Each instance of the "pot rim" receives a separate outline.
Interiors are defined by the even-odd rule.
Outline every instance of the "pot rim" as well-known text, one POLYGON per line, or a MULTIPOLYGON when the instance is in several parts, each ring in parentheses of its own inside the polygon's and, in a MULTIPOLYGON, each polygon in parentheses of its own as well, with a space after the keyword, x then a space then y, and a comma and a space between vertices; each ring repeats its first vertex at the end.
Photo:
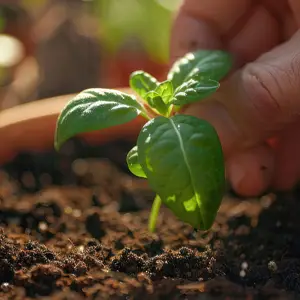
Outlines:
MULTIPOLYGON (((47 98, 23 104, 18 105, 14 107, 0 111, 0 165, 4 164, 11 160, 17 155, 22 152, 36 152, 54 149, 54 138, 56 123, 58 117, 61 111, 70 99, 79 93, 70 94, 47 98)), ((146 123, 145 119, 139 116, 135 119, 125 124, 119 125, 106 129, 77 135, 89 144, 101 144, 118 139, 126 139, 132 141, 137 137, 142 126, 146 123)), ((114 89, 127 93, 136 94, 128 87, 116 88, 114 89)))

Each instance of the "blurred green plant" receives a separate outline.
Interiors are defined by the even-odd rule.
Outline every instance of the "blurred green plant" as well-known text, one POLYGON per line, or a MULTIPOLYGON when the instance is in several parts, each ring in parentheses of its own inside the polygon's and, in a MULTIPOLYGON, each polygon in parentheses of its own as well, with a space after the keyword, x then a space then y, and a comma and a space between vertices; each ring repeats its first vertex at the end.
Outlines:
POLYGON ((5 26, 5 20, 1 10, 0 8, 0 33, 4 31, 3 30, 5 26))
POLYGON ((169 57, 169 43, 170 31, 174 12, 180 4, 182 0, 98 0, 93 2, 96 16, 99 18, 99 22, 101 33, 101 38, 109 52, 117 52, 129 38, 137 39, 151 58, 160 62, 167 62, 169 57))

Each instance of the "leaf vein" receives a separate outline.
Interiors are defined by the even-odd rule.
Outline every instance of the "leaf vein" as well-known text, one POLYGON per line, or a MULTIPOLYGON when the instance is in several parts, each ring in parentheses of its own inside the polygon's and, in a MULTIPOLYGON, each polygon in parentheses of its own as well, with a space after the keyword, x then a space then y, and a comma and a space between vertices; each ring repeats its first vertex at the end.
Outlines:
POLYGON ((184 161, 187 167, 189 174, 193 190, 194 190, 195 198, 197 202, 199 208, 199 212, 201 216, 201 220, 204 220, 202 216, 201 207, 201 201, 195 187, 195 183, 193 179, 191 166, 190 166, 186 153, 182 139, 180 134, 173 120, 172 119, 168 119, 176 134, 179 142, 180 148, 181 151, 184 159, 184 161))

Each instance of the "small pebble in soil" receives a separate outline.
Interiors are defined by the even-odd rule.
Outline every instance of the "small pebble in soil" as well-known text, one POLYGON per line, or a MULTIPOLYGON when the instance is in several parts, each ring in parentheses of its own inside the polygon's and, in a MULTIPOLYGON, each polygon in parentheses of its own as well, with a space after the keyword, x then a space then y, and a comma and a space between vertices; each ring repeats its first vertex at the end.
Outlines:
POLYGON ((1 291, 6 292, 8 292, 11 288, 10 284, 8 282, 4 282, 3 284, 2 282, 0 289, 1 287, 1 291))
POLYGON ((246 275, 246 271, 245 270, 241 270, 240 273, 240 277, 244 278, 246 275))
POLYGON ((85 160, 81 159, 77 159, 73 162, 72 167, 72 169, 75 174, 79 176, 81 176, 85 175, 88 171, 88 164, 85 160))
POLYGON ((156 268, 158 271, 161 271, 164 265, 164 262, 160 260, 158 260, 155 262, 156 268))
POLYGON ((67 208, 66 206, 64 210, 65 214, 68 214, 66 215, 72 214, 73 210, 70 206, 67 206, 67 208))
POLYGON ((77 251, 80 253, 83 253, 84 251, 84 247, 85 246, 81 245, 77 247, 77 251))
POLYGON ((82 212, 78 209, 74 209, 72 213, 75 218, 80 218, 82 214, 82 212))
POLYGON ((41 232, 45 232, 48 228, 48 227, 47 223, 43 222, 40 222, 38 227, 41 232))
POLYGON ((243 262, 241 265, 241 267, 244 271, 245 270, 248 268, 248 263, 247 262, 243 262))
POLYGON ((276 262, 272 261, 271 260, 268 264, 268 269, 273 273, 275 273, 276 272, 278 267, 277 266, 276 262))

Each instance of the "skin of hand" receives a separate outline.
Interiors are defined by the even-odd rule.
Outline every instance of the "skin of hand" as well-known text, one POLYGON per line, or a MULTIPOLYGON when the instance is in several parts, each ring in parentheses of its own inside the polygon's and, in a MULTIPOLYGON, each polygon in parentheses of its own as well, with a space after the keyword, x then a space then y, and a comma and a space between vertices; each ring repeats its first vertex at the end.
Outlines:
POLYGON ((256 196, 271 190, 285 190, 293 188, 300 178, 300 0, 294 0, 200 0, 185 0, 175 18, 172 30, 171 43, 171 62, 188 52, 198 49, 223 49, 232 53, 234 60, 234 66, 232 71, 222 83, 220 88, 210 99, 188 106, 184 112, 207 120, 216 128, 221 141, 226 161, 226 172, 232 187, 239 195, 248 197, 256 196))

